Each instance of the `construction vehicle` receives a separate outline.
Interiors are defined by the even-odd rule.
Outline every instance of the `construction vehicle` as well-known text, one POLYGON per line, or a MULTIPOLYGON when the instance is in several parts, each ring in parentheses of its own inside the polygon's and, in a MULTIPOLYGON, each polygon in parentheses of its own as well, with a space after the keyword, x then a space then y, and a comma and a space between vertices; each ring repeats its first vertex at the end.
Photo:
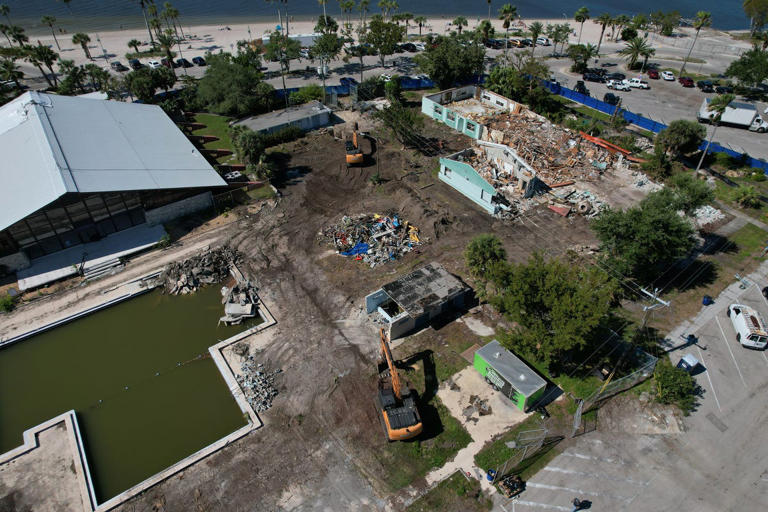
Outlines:
POLYGON ((346 163, 349 165, 356 165, 363 164, 364 160, 364 156, 360 146, 358 137, 362 137, 357 130, 352 131, 351 141, 349 137, 345 142, 346 152, 346 163))
POLYGON ((409 439, 419 435, 422 431, 423 427, 416 403, 418 397, 416 391, 412 389, 406 380, 403 387, 391 352, 388 336, 383 328, 380 331, 381 357, 378 366, 379 383, 376 402, 381 414, 381 419, 388 441, 400 441, 409 439))

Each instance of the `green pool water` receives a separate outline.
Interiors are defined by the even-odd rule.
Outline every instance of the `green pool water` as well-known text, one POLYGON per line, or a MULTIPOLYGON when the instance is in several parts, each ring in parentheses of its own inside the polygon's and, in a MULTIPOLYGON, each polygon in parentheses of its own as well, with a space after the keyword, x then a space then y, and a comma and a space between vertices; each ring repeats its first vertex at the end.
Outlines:
POLYGON ((217 319, 224 314, 218 286, 208 286, 191 295, 169 296, 153 291, 10 346, 0 349, 0 454, 21 445, 23 431, 70 409, 76 411, 98 499, 103 502, 242 426, 247 422, 208 353, 208 347, 250 326, 217 327, 217 319))

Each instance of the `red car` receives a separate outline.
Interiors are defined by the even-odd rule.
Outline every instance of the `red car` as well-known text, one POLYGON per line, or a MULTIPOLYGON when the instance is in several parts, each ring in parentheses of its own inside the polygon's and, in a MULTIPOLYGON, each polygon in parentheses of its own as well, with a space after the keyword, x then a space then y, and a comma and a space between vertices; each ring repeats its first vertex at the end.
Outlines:
POLYGON ((660 79, 658 71, 654 69, 650 69, 647 71, 647 75, 649 79, 660 79))
POLYGON ((692 78, 688 77, 679 77, 678 80, 680 84, 684 87, 694 88, 695 84, 692 78))

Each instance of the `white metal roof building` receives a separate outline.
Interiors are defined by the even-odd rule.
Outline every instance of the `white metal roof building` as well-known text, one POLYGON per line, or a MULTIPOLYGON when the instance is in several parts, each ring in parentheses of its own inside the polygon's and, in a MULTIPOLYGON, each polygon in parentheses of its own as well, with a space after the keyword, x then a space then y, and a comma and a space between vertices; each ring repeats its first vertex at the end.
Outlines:
POLYGON ((0 107, 0 250, 0 264, 13 270, 28 266, 28 260, 81 244, 99 240, 111 234, 145 223, 145 212, 227 184, 159 106, 28 92, 0 107))

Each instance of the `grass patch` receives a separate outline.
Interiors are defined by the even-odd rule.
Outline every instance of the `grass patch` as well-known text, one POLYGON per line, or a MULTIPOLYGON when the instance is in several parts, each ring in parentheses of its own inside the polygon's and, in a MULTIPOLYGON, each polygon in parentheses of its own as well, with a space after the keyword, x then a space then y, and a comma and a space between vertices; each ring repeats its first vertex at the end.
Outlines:
POLYGON ((523 431, 536 429, 540 427, 539 419, 538 415, 529 415, 525 420, 500 436, 494 440, 485 444, 485 446, 475 455, 474 460, 476 465, 485 471, 499 468, 508 460, 513 456, 514 450, 508 447, 506 443, 516 440, 518 434, 523 431))
POLYGON ((260 187, 247 191, 247 195, 253 199, 261 200, 262 199, 269 199, 275 197, 275 193, 271 186, 265 185, 260 187))
POLYGON ((433 511, 448 512, 479 512, 491 510, 493 505, 492 501, 483 494, 479 482, 474 479, 468 479, 461 474, 457 472, 440 483, 426 494, 411 504, 405 511, 410 512, 429 512, 433 511))
MULTIPOLYGON (((226 117, 213 114, 197 114, 194 118, 194 122, 207 125, 207 127, 193 131, 193 135, 205 135, 216 136, 219 140, 209 142, 204 144, 202 148, 209 149, 221 149, 234 151, 231 139, 229 133, 229 122, 233 119, 226 117)), ((217 163, 226 165, 227 164, 237 163, 236 157, 234 155, 227 155, 217 158, 217 163)))
MULTIPOLYGON (((136 59, 154 57, 158 57, 162 58, 166 57, 166 53, 161 49, 154 49, 152 50, 147 50, 138 52, 130 52, 125 54, 125 59, 136 59)), ((172 51, 171 54, 174 59, 176 57, 176 53, 172 51)))
POLYGON ((583 105, 581 106, 571 108, 575 112, 583 116, 593 118, 599 120, 599 121, 610 122, 611 116, 602 112, 598 111, 583 105))
POLYGON ((748 258, 752 258, 757 261, 763 258, 756 257, 756 253, 760 251, 765 245, 765 243, 768 238, 768 233, 762 229, 752 224, 748 224, 729 236, 729 240, 735 244, 738 250, 732 257, 735 262, 742 263, 748 258))
POLYGON ((424 425, 424 431, 420 437, 410 441, 390 443, 377 454, 387 473, 383 478, 389 488, 393 491, 404 488, 417 479, 424 477, 431 469, 441 467, 459 451, 471 442, 471 437, 459 422, 450 413, 437 397, 432 397, 426 405, 420 403, 420 411, 424 425))

